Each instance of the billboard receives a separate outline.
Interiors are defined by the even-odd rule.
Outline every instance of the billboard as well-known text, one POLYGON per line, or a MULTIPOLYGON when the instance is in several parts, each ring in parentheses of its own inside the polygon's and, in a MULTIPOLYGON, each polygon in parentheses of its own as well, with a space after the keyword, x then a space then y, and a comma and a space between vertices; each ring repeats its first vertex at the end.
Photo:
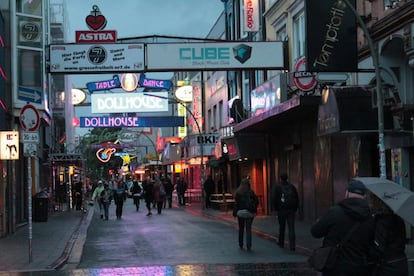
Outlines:
POLYGON ((143 71, 145 59, 144 54, 144 44, 116 44, 72 44, 50 45, 50 73, 84 73, 117 72, 132 72, 143 71))
POLYGON ((147 71, 156 71, 205 70, 220 70, 243 69, 251 68, 252 69, 287 69, 287 65, 285 62, 285 42, 280 41, 268 42, 244 42, 204 43, 169 43, 147 44, 147 71))
MULTIPOLYGON (((312 72, 353 72, 357 71, 357 33, 356 18, 351 9, 346 5, 344 1, 334 0, 314 1, 316 0, 305 0, 306 10, 306 55, 307 61, 306 63, 307 71, 312 72)), ((350 0, 351 5, 355 6, 355 0, 350 0)))

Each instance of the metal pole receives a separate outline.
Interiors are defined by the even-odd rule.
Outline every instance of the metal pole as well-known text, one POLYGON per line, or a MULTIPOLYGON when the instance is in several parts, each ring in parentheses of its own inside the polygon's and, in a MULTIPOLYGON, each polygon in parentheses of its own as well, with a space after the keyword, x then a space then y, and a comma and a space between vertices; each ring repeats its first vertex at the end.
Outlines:
POLYGON ((384 129, 384 123, 383 104, 382 85, 381 81, 379 59, 378 52, 372 40, 369 32, 364 22, 355 9, 348 0, 343 0, 345 3, 351 10, 354 14, 360 26, 363 31, 368 43, 371 53, 374 68, 375 72, 376 84, 377 108, 378 108, 377 114, 378 118, 378 140, 379 154, 379 158, 380 178, 386 178, 386 167, 385 152, 384 129))
POLYGON ((29 156, 27 160, 28 176, 28 220, 29 240, 29 263, 33 262, 32 261, 32 229, 33 231, 32 224, 32 186, 31 167, 31 162, 32 158, 29 156))

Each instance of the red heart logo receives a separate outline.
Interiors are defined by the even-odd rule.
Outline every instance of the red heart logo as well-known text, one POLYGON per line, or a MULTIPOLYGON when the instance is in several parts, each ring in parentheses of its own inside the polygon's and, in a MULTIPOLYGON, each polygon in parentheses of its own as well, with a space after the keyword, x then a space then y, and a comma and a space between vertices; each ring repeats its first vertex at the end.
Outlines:
POLYGON ((86 24, 87 24, 89 28, 96 31, 104 29, 106 25, 106 18, 102 15, 92 16, 94 15, 88 15, 86 18, 86 24))

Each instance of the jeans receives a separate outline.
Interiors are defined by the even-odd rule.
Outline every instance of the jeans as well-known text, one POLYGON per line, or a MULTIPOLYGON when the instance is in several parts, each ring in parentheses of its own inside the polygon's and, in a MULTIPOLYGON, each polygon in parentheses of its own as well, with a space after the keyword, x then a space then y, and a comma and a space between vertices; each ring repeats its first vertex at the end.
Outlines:
POLYGON ((295 215, 296 211, 294 210, 281 210, 279 211, 278 211, 279 233, 279 245, 280 247, 284 247, 286 223, 287 222, 289 234, 289 247, 291 250, 295 250, 295 215))
POLYGON ((172 193, 170 193, 166 195, 163 201, 163 208, 167 208, 166 207, 168 201, 168 208, 172 208, 172 193))
POLYGON ((106 201, 108 202, 103 202, 103 206, 105 208, 103 208, 104 210, 105 220, 108 220, 109 216, 109 211, 110 201, 106 201))
POLYGON ((140 199, 142 199, 138 196, 133 196, 133 200, 134 204, 136 207, 136 211, 139 211, 140 203, 140 199))
POLYGON ((97 200, 98 204, 101 217, 104 215, 104 207, 102 201, 99 199, 97 200))
POLYGON ((238 239, 239 245, 242 249, 244 241, 244 232, 246 232, 246 245, 248 250, 250 250, 252 245, 252 226, 253 218, 242 218, 238 217, 238 226, 239 230, 238 239))
POLYGON ((179 193, 178 196, 178 204, 181 205, 185 205, 185 193, 179 193))

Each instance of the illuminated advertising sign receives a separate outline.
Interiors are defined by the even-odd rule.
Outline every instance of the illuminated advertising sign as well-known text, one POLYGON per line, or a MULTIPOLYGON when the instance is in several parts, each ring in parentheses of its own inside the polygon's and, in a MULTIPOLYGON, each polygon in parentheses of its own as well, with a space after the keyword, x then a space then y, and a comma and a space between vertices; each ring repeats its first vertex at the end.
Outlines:
POLYGON ((287 69, 287 59, 285 59, 285 42, 277 41, 272 42, 250 42, 202 43, 182 43, 154 44, 147 44, 147 70, 161 71, 170 70, 194 70, 248 68, 287 69))
POLYGON ((93 82, 90 82, 86 84, 87 88, 90 93, 92 93, 95 91, 109 90, 111 89, 118 88, 121 86, 120 81, 118 75, 114 75, 113 78, 114 79, 109 80, 93 82))
POLYGON ((244 30, 248 32, 255 32, 259 31, 260 21, 259 9, 259 5, 258 0, 244 0, 244 30))
POLYGON ((184 126, 184 117, 174 116, 135 117, 130 116, 104 116, 100 117, 80 117, 80 128, 97 128, 101 127, 106 128, 117 127, 171 127, 184 126))
POLYGON ((143 71, 145 59, 144 54, 144 44, 134 43, 136 44, 124 44, 117 43, 113 44, 105 44, 101 45, 97 44, 70 44, 50 45, 50 72, 55 73, 74 73, 78 74, 94 72, 131 72, 143 71))
POLYGON ((159 89, 170 90, 172 86, 172 82, 169 80, 161 80, 151 79, 145 78, 145 74, 141 74, 140 77, 139 81, 139 85, 142 87, 149 88, 154 88, 159 89))
MULTIPOLYGON (((115 93, 111 94, 91 94, 91 113, 112 113, 151 112, 155 112, 168 111, 169 103, 165 99, 154 97, 148 97, 140 93, 115 93)), ((157 92, 157 95, 166 98, 168 97, 168 92, 157 92)))

